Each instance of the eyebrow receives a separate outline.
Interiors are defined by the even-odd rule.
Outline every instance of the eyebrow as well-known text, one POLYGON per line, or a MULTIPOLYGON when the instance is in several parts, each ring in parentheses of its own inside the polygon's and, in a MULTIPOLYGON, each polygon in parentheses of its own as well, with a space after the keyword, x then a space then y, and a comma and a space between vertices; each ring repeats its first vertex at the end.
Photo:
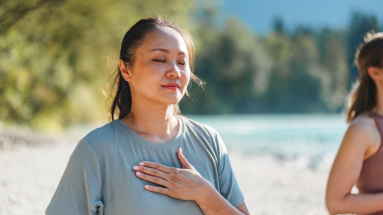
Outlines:
MULTIPOLYGON (((157 51, 161 51, 166 53, 170 53, 170 51, 166 49, 158 48, 156 48, 152 50, 149 52, 157 51)), ((186 55, 184 54, 186 53, 182 52, 177 53, 180 55, 186 55)))

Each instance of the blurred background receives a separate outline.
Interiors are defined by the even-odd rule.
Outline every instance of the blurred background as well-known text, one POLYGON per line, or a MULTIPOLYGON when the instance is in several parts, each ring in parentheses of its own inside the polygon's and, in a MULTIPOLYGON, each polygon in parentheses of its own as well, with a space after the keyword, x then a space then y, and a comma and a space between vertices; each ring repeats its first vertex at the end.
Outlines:
MULTIPOLYGON (((204 90, 193 83, 189 89, 191 96, 183 99, 180 104, 182 113, 188 117, 212 126, 221 134, 231 154, 234 168, 241 186, 250 186, 249 177, 267 177, 255 183, 271 183, 267 193, 272 189, 279 194, 289 187, 296 193, 305 181, 317 181, 317 186, 310 186, 295 197, 288 193, 279 200, 265 198, 259 184, 245 193, 249 198, 265 204, 250 205, 251 211, 263 214, 302 214, 326 214, 323 201, 326 178, 347 126, 343 114, 348 93, 359 74, 354 63, 355 52, 367 32, 383 30, 383 2, 379 0, 362 1, 354 0, 323 1, 283 0, 260 1, 256 0, 113 0, 1 0, 0 5, 0 126, 0 166, 11 177, 28 178, 24 170, 28 162, 18 161, 20 166, 16 167, 15 157, 41 160, 41 174, 49 178, 47 163, 56 171, 56 178, 43 183, 37 182, 31 186, 38 191, 49 186, 44 200, 36 211, 44 210, 51 197, 74 145, 59 152, 34 149, 33 153, 14 150, 13 145, 37 145, 42 142, 57 142, 57 135, 64 139, 70 136, 75 138, 65 142, 76 142, 89 131, 108 122, 108 100, 103 91, 108 94, 113 73, 117 67, 119 46, 125 32, 141 18, 159 15, 188 29, 197 42, 197 50, 195 74, 207 83, 204 90), (254 160, 254 175, 249 176, 240 164, 243 158, 254 160), (46 156, 63 160, 55 166, 46 156), (279 212, 270 202, 289 210, 279 212), (265 163, 273 165, 263 171, 265 163), (264 173, 274 168, 276 172, 264 173), (14 173, 18 167, 21 173, 14 173)), ((18 214, 16 210, 36 198, 35 194, 16 194, 14 180, 3 174, 0 178, 0 187, 9 193, 0 197, 0 214, 18 214), (24 195, 25 199, 20 204, 20 195, 24 195)))

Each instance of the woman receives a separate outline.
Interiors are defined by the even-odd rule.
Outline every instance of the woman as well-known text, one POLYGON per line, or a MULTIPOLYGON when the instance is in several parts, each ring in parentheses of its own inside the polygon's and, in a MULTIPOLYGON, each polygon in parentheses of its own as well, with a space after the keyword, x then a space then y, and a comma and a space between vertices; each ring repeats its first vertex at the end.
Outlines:
POLYGON ((350 96, 347 120, 350 124, 333 165, 328 181, 326 197, 326 203, 330 214, 383 214, 383 138, 382 134, 383 130, 383 33, 378 33, 374 34, 368 34, 365 39, 366 43, 362 45, 356 55, 356 64, 360 73, 360 77, 350 96), (351 190, 355 183, 359 190, 359 194, 351 194, 351 190))
POLYGON ((116 94, 111 109, 112 120, 116 112, 120 113, 118 119, 92 132, 80 141, 73 153, 58 187, 46 211, 47 215, 60 214, 183 214, 249 214, 245 205, 243 196, 238 186, 230 164, 226 149, 220 137, 214 129, 181 116, 177 105, 186 92, 189 80, 200 81, 192 72, 194 61, 194 48, 191 36, 184 30, 160 18, 151 18, 138 21, 125 35, 121 45, 119 66, 116 79, 116 94))

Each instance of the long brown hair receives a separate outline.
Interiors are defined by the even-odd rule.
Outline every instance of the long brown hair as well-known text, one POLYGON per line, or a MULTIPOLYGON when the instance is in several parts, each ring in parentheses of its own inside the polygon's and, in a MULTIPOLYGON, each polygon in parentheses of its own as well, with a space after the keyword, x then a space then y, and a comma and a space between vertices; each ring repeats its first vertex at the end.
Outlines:
POLYGON ((379 33, 368 33, 365 38, 365 42, 357 51, 355 57, 355 64, 356 64, 360 74, 359 81, 358 79, 352 88, 349 96, 348 103, 347 118, 347 122, 350 122, 363 112, 372 110, 377 104, 376 95, 377 97, 377 89, 375 83, 369 75, 367 71, 369 67, 376 67, 381 68, 383 65, 383 32, 379 33))
MULTIPOLYGON (((120 55, 119 59, 132 66, 135 61, 135 55, 137 50, 142 44, 146 35, 151 32, 162 27, 168 27, 174 29, 181 35, 185 42, 187 47, 189 58, 189 62, 191 73, 191 79, 200 85, 203 83, 194 73, 195 49, 193 39, 188 31, 168 21, 163 20, 160 16, 153 18, 141 19, 127 31, 121 43, 120 55)), ((115 94, 109 113, 113 121, 118 110, 118 120, 130 114, 132 102, 131 91, 128 83, 122 76, 122 75, 119 65, 115 72, 115 76, 112 89, 112 94, 115 94)), ((173 105, 174 115, 178 115, 181 113, 178 104, 173 105)))

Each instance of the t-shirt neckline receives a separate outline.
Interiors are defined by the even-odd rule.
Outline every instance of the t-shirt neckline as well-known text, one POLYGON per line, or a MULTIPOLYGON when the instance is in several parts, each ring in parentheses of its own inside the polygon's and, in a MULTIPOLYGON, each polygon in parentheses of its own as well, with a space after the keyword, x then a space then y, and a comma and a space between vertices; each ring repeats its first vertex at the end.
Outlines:
POLYGON ((154 143, 147 140, 143 138, 136 133, 128 126, 122 121, 120 119, 116 120, 119 125, 122 126, 122 130, 125 131, 138 142, 150 148, 157 149, 166 149, 171 147, 178 143, 184 134, 184 129, 183 120, 180 118, 182 117, 177 116, 178 123, 179 125, 179 129, 177 135, 171 140, 167 142, 163 143, 154 143))

